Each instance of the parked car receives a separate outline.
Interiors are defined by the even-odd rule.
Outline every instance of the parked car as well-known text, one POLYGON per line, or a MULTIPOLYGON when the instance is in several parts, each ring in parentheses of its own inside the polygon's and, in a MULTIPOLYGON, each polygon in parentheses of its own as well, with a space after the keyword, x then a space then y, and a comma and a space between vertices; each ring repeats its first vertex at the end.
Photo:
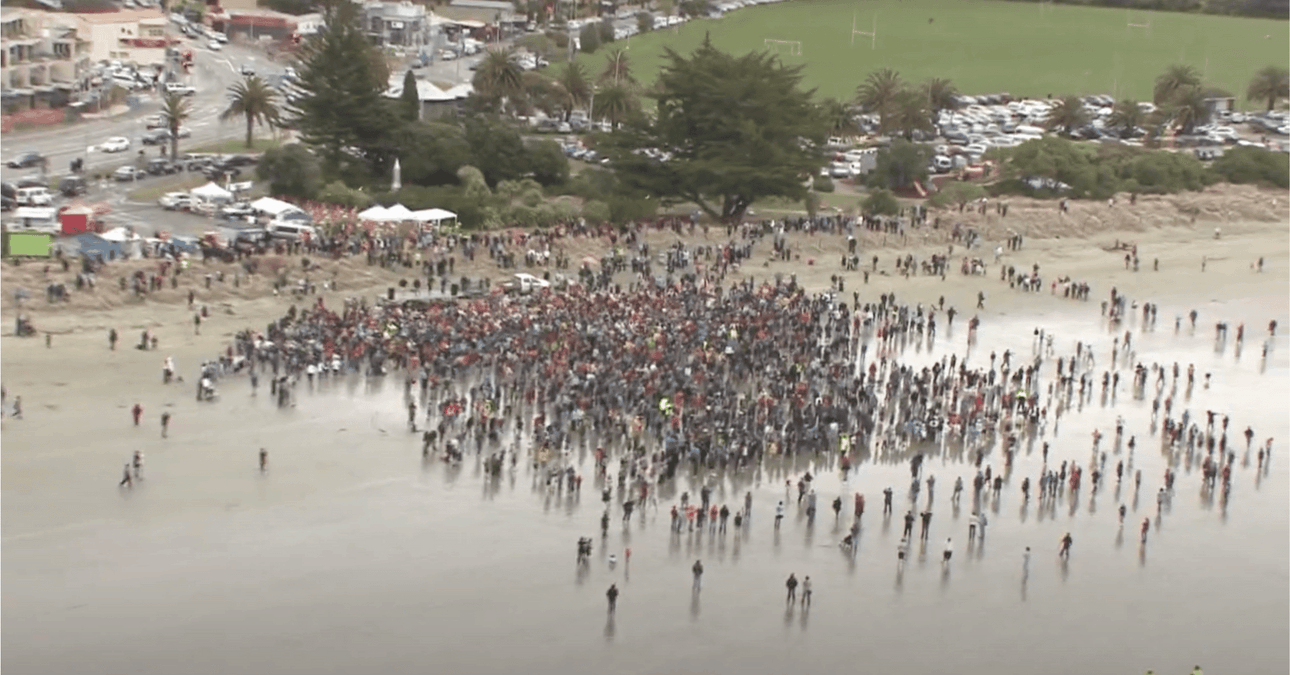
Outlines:
POLYGON ((196 90, 194 87, 180 83, 170 82, 165 85, 166 92, 173 95, 186 96, 192 96, 196 94, 196 90))
POLYGON ((192 196, 184 192, 172 192, 164 195, 158 199, 158 205, 167 210, 186 210, 192 206, 193 200, 192 196))
POLYGON ((120 182, 129 182, 148 177, 147 171, 128 166, 117 168, 112 174, 115 181, 120 182))
POLYGON ((183 170, 181 165, 172 162, 166 159, 156 158, 149 160, 145 171, 151 175, 168 175, 177 173, 183 170))
POLYGON ((248 64, 243 63, 240 68, 240 73, 244 76, 255 76, 256 72, 253 67, 248 64))
POLYGON ((53 200, 53 196, 46 187, 20 187, 16 190, 15 201, 18 206, 47 206, 51 204, 53 200))
POLYGON ((31 151, 27 151, 22 153, 7 163, 7 166, 11 168, 26 168, 39 166, 43 163, 44 158, 39 152, 31 151))
POLYGON ((140 140, 143 145, 163 145, 169 140, 170 136, 169 131, 164 129, 159 129, 147 132, 140 137, 140 140))
POLYGON ((66 197, 71 198, 88 193, 88 185, 83 176, 69 176, 62 179, 59 186, 59 192, 66 197))
POLYGON ((100 145, 101 152, 114 153, 127 151, 131 146, 130 140, 125 137, 118 136, 109 138, 100 145))
POLYGON ((157 129, 163 129, 168 126, 166 118, 162 115, 158 114, 154 114, 145 118, 145 122, 146 128, 150 130, 157 129))
POLYGON ((273 221, 267 226, 268 235, 273 238, 289 241, 301 241, 308 238, 316 241, 318 236, 317 232, 312 226, 288 222, 278 221, 273 221))
POLYGON ((235 167, 221 164, 212 164, 202 169, 204 176, 208 179, 213 181, 228 178, 234 179, 241 176, 241 170, 235 167))
POLYGON ((208 48, 213 51, 221 51, 223 46, 219 41, 212 39, 207 43, 208 48))

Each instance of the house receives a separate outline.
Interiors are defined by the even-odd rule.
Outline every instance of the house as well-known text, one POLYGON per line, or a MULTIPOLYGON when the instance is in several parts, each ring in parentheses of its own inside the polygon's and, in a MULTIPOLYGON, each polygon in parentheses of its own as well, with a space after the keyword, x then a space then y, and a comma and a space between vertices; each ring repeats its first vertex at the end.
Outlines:
MULTIPOLYGON (((460 104, 473 90, 472 84, 461 84, 447 89, 443 89, 428 81, 417 79, 417 86, 418 98, 421 104, 420 111, 420 118, 424 120, 447 116, 456 115, 460 104)), ((390 87, 384 95, 389 98, 397 99, 401 98, 403 91, 403 76, 392 75, 390 81, 390 87)))
POLYGON ((494 0, 454 0, 449 6, 436 8, 437 13, 449 19, 465 22, 465 21, 476 22, 471 25, 486 24, 492 25, 526 23, 526 17, 522 14, 517 14, 513 3, 494 0))
POLYGON ((3 95, 5 112, 13 112, 36 108, 61 108, 69 103, 72 92, 80 90, 91 75, 92 62, 90 44, 74 22, 56 14, 18 9, 6 9, 0 21, 0 91, 3 95))
POLYGON ((90 59, 95 62, 115 60, 144 66, 165 64, 167 47, 180 41, 169 33, 169 21, 159 8, 144 9, 88 14, 62 14, 57 16, 69 17, 74 21, 80 35, 90 43, 90 59))
POLYGON ((229 9, 222 18, 222 22, 216 27, 221 29, 229 39, 248 42, 271 41, 288 41, 298 32, 298 18, 292 15, 270 10, 256 9, 229 9))
POLYGON ((401 2, 375 2, 366 2, 363 7, 364 24, 368 34, 377 44, 409 48, 421 47, 433 44, 437 26, 430 20, 431 16, 424 6, 405 1, 401 2))

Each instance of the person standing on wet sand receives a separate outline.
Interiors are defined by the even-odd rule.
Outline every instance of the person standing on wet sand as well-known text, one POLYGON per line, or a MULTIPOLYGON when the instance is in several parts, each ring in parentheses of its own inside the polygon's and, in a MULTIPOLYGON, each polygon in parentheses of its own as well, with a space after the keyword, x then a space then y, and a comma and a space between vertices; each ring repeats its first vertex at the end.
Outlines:
POLYGON ((809 607, 811 603, 812 593, 812 584, 809 575, 804 577, 802 584, 803 591, 802 602, 803 609, 809 607))
POLYGON ((944 549, 943 554, 943 561, 942 559, 943 566, 948 566, 953 553, 952 542, 950 538, 947 538, 944 549))
POLYGON ((791 573, 786 582, 787 594, 786 603, 791 605, 796 599, 796 593, 798 582, 794 574, 791 573))
POLYGON ((916 517, 908 510, 904 517, 904 527, 902 537, 911 537, 913 525, 916 517))
POLYGON ((701 560, 696 560, 692 567, 693 579, 693 591, 697 593, 701 590, 701 581, 704 569, 701 560))
POLYGON ((132 458, 133 476, 135 480, 142 480, 141 472, 143 463, 143 453, 140 451, 135 451, 132 458))
POLYGON ((1149 518, 1144 518, 1143 522, 1142 522, 1140 535, 1141 537, 1141 542, 1144 546, 1147 541, 1150 524, 1149 518))
POLYGON ((134 426, 139 426, 141 418, 143 411, 143 406, 139 403, 135 403, 131 410, 134 426))
POLYGON ((1071 546, 1073 543, 1073 539, 1068 531, 1061 540, 1061 545, 1059 551, 1059 556, 1068 559, 1071 546))
POLYGON ((1031 554, 1030 547, 1026 547, 1023 553, 1023 581, 1028 580, 1029 574, 1029 569, 1031 554))
POLYGON ((259 450, 259 468, 262 473, 267 470, 267 451, 264 447, 259 450))
POLYGON ((161 438, 168 438, 168 426, 172 415, 168 412, 163 412, 160 419, 161 423, 161 438))
POLYGON ((883 490, 884 497, 883 516, 892 513, 892 497, 893 493, 892 488, 888 487, 883 490))
POLYGON ((606 595, 608 602, 608 613, 614 613, 616 608, 616 602, 619 595, 619 590, 617 589, 616 584, 612 584, 607 591, 606 595))

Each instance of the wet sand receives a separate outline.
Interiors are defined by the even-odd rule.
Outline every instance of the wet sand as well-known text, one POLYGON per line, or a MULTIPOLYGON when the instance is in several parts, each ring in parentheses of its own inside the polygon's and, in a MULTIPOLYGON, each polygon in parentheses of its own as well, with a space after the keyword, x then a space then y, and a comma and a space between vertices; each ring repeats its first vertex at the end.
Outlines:
MULTIPOLYGON (((1196 663, 1212 673, 1287 672, 1284 637, 1290 630, 1290 524, 1286 460, 1289 353, 1279 336, 1266 365, 1258 351, 1269 318, 1287 327, 1290 266, 1285 225, 1226 225, 1220 242, 1183 228, 1136 234, 1144 271, 1125 272, 1121 255, 1100 250, 1112 240, 1030 241, 1011 263, 1094 284, 1088 303, 1010 290, 993 265, 985 277, 912 278, 847 276, 846 294, 895 291, 899 301, 933 303, 941 294, 964 315, 929 351, 900 357, 913 362, 966 351, 964 325, 979 289, 989 295, 971 364, 1007 349, 1028 356, 1033 327, 1055 331, 1057 354, 1072 352, 1076 340, 1096 343, 1099 367, 1108 362, 1111 337, 1099 320, 1099 303, 1113 285, 1132 298, 1161 305, 1155 332, 1134 330, 1141 362, 1196 362, 1198 375, 1213 372, 1212 388, 1195 387, 1189 409, 1230 411, 1239 464, 1227 508, 1200 496, 1198 467, 1179 466, 1175 498, 1157 525, 1154 498, 1166 465, 1148 428, 1150 401, 1094 402, 1046 429, 1053 459, 1087 463, 1092 429, 1111 435, 1117 413, 1140 441, 1134 460, 1145 476, 1136 510, 1130 482, 1058 503, 1055 514, 1021 504, 1020 478, 1039 475, 1038 445, 1022 449, 981 548, 966 546, 970 494, 957 515, 948 503, 954 477, 974 473, 957 452, 929 458, 927 470, 938 478, 926 561, 916 557, 898 579, 895 554, 909 473, 907 462, 866 461, 844 486, 828 468, 818 472, 821 513, 812 529, 792 507, 777 537, 769 517, 787 479, 808 466, 768 467, 752 486, 724 483, 713 500, 733 505, 754 489, 754 520, 742 536, 669 536, 666 507, 620 532, 616 517, 607 544, 621 560, 609 570, 599 536, 586 578, 575 573, 576 538, 596 535, 601 509, 588 455, 581 464, 587 483, 579 500, 547 494, 524 466, 491 488, 472 457, 459 469, 420 459, 418 438, 406 432, 397 383, 350 379, 300 391, 298 407, 282 412, 240 377, 224 381, 217 404, 196 404, 192 384, 161 386, 161 361, 173 354, 183 375, 221 350, 236 329, 260 327, 286 310, 287 300, 267 298, 237 304, 192 335, 191 316, 183 307, 120 308, 109 312, 41 316, 42 327, 78 329, 44 342, 6 337, 0 342, 8 397, 23 396, 26 419, 3 421, 3 668, 17 673, 134 673, 577 672, 773 672, 850 666, 884 672, 1186 673, 1196 663), (828 502, 859 489, 869 497, 860 551, 853 563, 841 554, 828 502), (1277 440, 1266 472, 1241 465, 1245 425, 1277 440), (115 325, 127 346, 145 322, 157 322, 160 351, 107 350, 106 329, 115 325), (791 572, 813 578, 815 606, 785 612, 783 580, 791 572), (1248 328, 1244 354, 1213 350, 1214 320, 1248 328), (114 484, 135 449, 145 451, 144 481, 124 494, 114 484), (708 568, 699 598, 690 593, 689 565, 701 556, 708 568), (1199 330, 1174 336, 1172 317, 1199 310, 1199 330), (604 590, 612 582, 623 590, 615 620, 606 621, 604 590), (1068 530, 1076 540, 1069 564, 1056 560, 1057 540, 1068 530), (881 519, 881 489, 896 489, 897 515, 881 519), (938 560, 947 535, 957 551, 946 575, 938 560), (1137 544, 1136 522, 1154 520, 1145 552, 1137 544), (128 409, 137 401, 145 406, 144 427, 132 428, 128 409), (1021 584, 1021 550, 1034 548, 1029 581, 1021 584), (1121 501, 1131 506, 1121 540, 1114 512, 1121 501), (160 439, 160 411, 172 411, 171 439, 160 439), (271 451, 267 475, 255 468, 260 446, 271 451), (1259 255, 1266 258, 1262 275, 1249 270, 1259 255)), ((837 266, 799 262, 743 268, 758 279, 787 270, 812 288, 824 288, 837 266)))

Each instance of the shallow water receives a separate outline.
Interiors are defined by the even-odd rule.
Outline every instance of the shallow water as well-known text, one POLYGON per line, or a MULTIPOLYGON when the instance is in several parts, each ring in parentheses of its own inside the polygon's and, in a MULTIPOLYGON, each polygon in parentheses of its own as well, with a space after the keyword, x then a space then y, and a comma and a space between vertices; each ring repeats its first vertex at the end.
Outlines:
MULTIPOLYGON (((1111 454, 1105 488, 1065 496, 1050 512, 1021 502, 1020 478, 1039 475, 1039 443, 1021 450, 980 546, 967 546, 970 487, 959 511, 949 506, 954 476, 970 481, 974 469, 955 452, 929 457, 925 470, 937 477, 930 541, 898 575, 895 552, 909 479, 908 463, 865 462, 844 485, 825 467, 816 482, 821 512, 812 528, 794 507, 777 533, 770 518, 787 476, 776 466, 759 473, 754 486, 723 483, 713 499, 733 506, 754 489, 753 521, 742 533, 669 535, 665 504, 621 529, 616 519, 583 576, 573 563, 577 537, 598 535, 601 506, 588 455, 580 467, 588 479, 580 499, 539 490, 524 465, 491 488, 472 456, 460 469, 420 461, 419 438, 404 431, 400 387, 351 381, 301 391, 299 407, 283 413, 237 378, 223 383, 223 400, 184 424, 183 439, 137 441, 147 454, 144 482, 124 495, 113 486, 111 454, 100 466, 68 465, 40 490, 6 490, 3 499, 3 669, 12 673, 278 674, 573 672, 735 672, 755 674, 846 667, 878 673, 1179 673, 1198 663, 1210 673, 1287 673, 1285 637, 1290 630, 1290 530, 1286 400, 1290 400, 1289 353, 1280 337, 1266 366, 1258 355, 1270 309, 1266 298, 1202 307, 1201 328, 1174 335, 1171 307, 1162 308, 1158 331, 1134 334, 1143 363, 1196 362, 1198 382, 1188 408, 1229 412, 1238 466, 1226 508, 1200 495, 1199 468, 1179 464, 1175 497, 1159 519, 1154 512, 1166 462, 1148 431, 1150 404, 1122 393, 1112 404, 1095 399, 1047 428, 1051 462, 1088 463, 1091 431, 1100 427, 1109 452, 1117 413, 1139 440, 1133 463, 1145 476, 1137 504, 1129 478, 1117 495, 1111 454), (852 561, 836 547, 849 520, 835 526, 828 504, 841 493, 848 512, 856 489, 868 495, 859 553, 852 561), (1214 351, 1211 321, 1219 315, 1250 326, 1244 355, 1214 351), (1242 462, 1245 426, 1276 440, 1273 459, 1262 474, 1242 462), (816 594, 810 609, 784 607, 784 578, 810 575, 816 594), (702 593, 691 594, 689 568, 697 557, 707 566, 702 593), (606 615, 604 591, 613 582, 623 591, 616 616, 606 615), (896 489, 896 516, 881 518, 881 489, 896 489), (1059 538, 1069 530, 1075 542, 1069 563, 1056 558, 1059 538), (257 448, 270 447, 270 471, 262 477, 255 468, 257 448), (954 537, 955 555, 947 569, 938 562, 945 537, 954 537), (1136 524, 1151 516, 1150 542, 1139 547, 1136 524), (1033 548, 1029 578, 1022 583, 1021 551, 1033 548), (1114 512, 1122 501, 1131 508, 1122 532, 1114 512), (603 560, 607 549, 620 555, 613 570, 603 560)), ((1028 358, 1033 327, 1054 331, 1059 356, 1072 351, 1076 340, 1096 343, 1099 370, 1109 362, 1110 336, 1091 301, 1044 315, 985 322, 969 363, 988 362, 990 348, 1028 358)), ((964 349, 966 316, 929 350, 900 357, 915 363, 964 349)), ((72 441, 71 430, 48 430, 51 449, 72 441)), ((119 419, 101 427, 76 432, 120 436, 119 419)), ((1002 468, 997 449, 985 461, 1002 468)))

